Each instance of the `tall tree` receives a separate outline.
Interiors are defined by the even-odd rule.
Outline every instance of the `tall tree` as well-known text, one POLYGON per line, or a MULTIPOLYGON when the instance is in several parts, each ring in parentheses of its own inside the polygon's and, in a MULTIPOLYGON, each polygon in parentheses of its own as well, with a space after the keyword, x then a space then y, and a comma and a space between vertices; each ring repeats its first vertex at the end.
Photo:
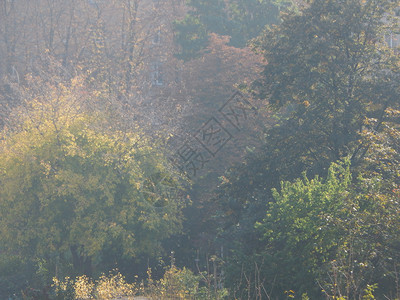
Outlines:
POLYGON ((205 49, 209 43, 208 36, 211 33, 231 36, 230 45, 237 47, 244 47, 250 39, 257 37, 262 31, 267 24, 277 23, 279 16, 279 11, 280 7, 289 5, 289 1, 253 0, 232 0, 228 1, 216 0, 209 1, 197 0, 190 0, 187 5, 191 8, 184 19, 176 21, 175 26, 177 43, 181 46, 181 50, 177 56, 182 59, 188 60, 200 55, 201 50, 205 49))
POLYGON ((180 231, 182 219, 181 210, 185 203, 178 196, 179 185, 162 154, 151 145, 137 128, 135 132, 122 131, 105 118, 106 113, 97 111, 93 102, 86 102, 93 97, 82 85, 83 81, 75 78, 70 85, 60 84, 43 86, 19 112, 21 117, 13 128, 5 128, 1 134, 0 156, 1 208, 0 235, 2 251, 30 259, 43 261, 49 266, 54 266, 49 275, 56 275, 64 267, 73 264, 75 271, 90 274, 96 265, 101 268, 108 258, 102 256, 103 250, 116 247, 124 257, 137 257, 142 254, 153 256, 160 255, 162 240, 180 231))
POLYGON ((254 87, 261 98, 267 98, 272 106, 282 109, 279 125, 266 131, 264 150, 248 161, 249 167, 237 172, 239 186, 235 187, 232 181, 232 189, 239 195, 247 195, 246 190, 262 190, 278 186, 281 179, 295 179, 306 169, 310 175, 326 173, 330 163, 348 155, 352 155, 352 162, 355 166, 364 153, 360 144, 360 135, 367 117, 382 118, 387 107, 397 107, 399 96, 399 59, 385 43, 385 34, 389 28, 397 26, 396 20, 388 18, 393 12, 393 1, 364 1, 352 0, 344 1, 314 0, 298 14, 292 12, 283 16, 282 24, 269 27, 255 44, 257 50, 263 54, 268 63, 254 87))
POLYGON ((283 181, 280 192, 273 190, 275 202, 270 203, 265 218, 255 226, 263 233, 264 248, 261 255, 265 258, 265 271, 261 274, 267 285, 274 285, 274 295, 284 295, 285 291, 291 290, 298 295, 305 293, 312 298, 322 298, 324 294, 331 297, 344 297, 348 299, 357 299, 366 294, 369 286, 377 285, 376 295, 382 297, 396 294, 396 268, 400 262, 397 254, 399 234, 397 229, 399 225, 399 207, 391 201, 395 200, 394 193, 385 191, 384 185, 377 184, 379 177, 366 179, 360 178, 352 180, 349 163, 340 165, 332 164, 326 180, 316 178, 309 180, 305 177, 292 183, 283 181))
MULTIPOLYGON (((282 142, 287 143, 291 137, 296 139, 296 147, 292 147, 294 153, 286 152, 298 160, 297 166, 317 169, 326 168, 329 163, 349 154, 355 154, 356 142, 364 120, 368 116, 379 117, 388 105, 393 105, 398 99, 398 57, 393 55, 385 44, 385 33, 398 23, 387 22, 387 16, 393 15, 393 1, 337 1, 315 0, 298 15, 288 14, 283 19, 283 23, 267 30, 259 41, 259 48, 268 62, 258 83, 260 96, 268 97, 271 104, 280 107, 290 104, 295 107, 295 112, 283 129, 289 132, 282 142)), ((289 144, 281 144, 282 147, 288 148, 289 144)), ((283 131, 279 136, 284 136, 283 131)))
MULTIPOLYGON (((260 251, 260 245, 256 242, 259 238, 258 233, 254 231, 252 224, 261 218, 268 202, 273 201, 270 188, 279 188, 281 180, 295 180, 305 170, 309 176, 319 175, 325 176, 331 163, 349 155, 354 168, 362 163, 368 146, 362 140, 362 134, 367 117, 377 118, 376 126, 383 120, 385 108, 399 106, 399 57, 385 44, 385 33, 399 25, 393 11, 395 3, 391 1, 376 1, 346 0, 342 1, 314 0, 304 5, 299 12, 290 12, 282 15, 282 24, 269 26, 255 44, 257 51, 263 55, 268 63, 254 87, 259 97, 269 99, 271 106, 281 109, 277 126, 266 130, 263 150, 252 155, 245 163, 230 171, 222 187, 219 198, 221 205, 220 217, 224 218, 223 226, 227 245, 235 248, 236 263, 250 265, 245 261, 252 253, 260 251), (236 245, 231 244, 233 237, 241 241, 236 245)), ((373 129, 379 131, 383 128, 377 126, 373 129)))

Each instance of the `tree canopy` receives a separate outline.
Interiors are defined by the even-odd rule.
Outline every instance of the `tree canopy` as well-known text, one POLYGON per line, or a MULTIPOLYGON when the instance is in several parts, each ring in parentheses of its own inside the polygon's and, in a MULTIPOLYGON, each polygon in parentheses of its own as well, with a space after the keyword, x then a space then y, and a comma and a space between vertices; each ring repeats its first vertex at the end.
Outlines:
POLYGON ((28 101, 25 110, 21 109, 21 128, 2 132, 0 159, 0 205, 1 209, 0 226, 2 250, 23 257, 46 260, 52 263, 71 257, 74 268, 90 274, 94 265, 102 263, 102 250, 115 246, 123 256, 134 257, 144 253, 153 257, 161 253, 161 241, 171 235, 179 232, 181 228, 183 200, 179 198, 179 184, 162 153, 143 136, 138 128, 133 132, 124 132, 108 123, 104 114, 93 109, 89 111, 79 98, 84 91, 79 80, 75 80, 69 87, 62 84, 50 88, 45 95, 28 101))
POLYGON ((181 48, 177 56, 182 59, 187 60, 191 59, 199 55, 201 51, 205 49, 209 43, 208 34, 213 33, 229 36, 231 45, 237 47, 242 47, 246 46, 249 40, 258 36, 267 24, 277 23, 279 18, 279 9, 288 6, 291 1, 251 0, 232 0, 228 1, 214 0, 209 1, 197 0, 191 0, 187 2, 191 9, 183 20, 179 20, 175 21, 176 41, 181 48))
MULTIPOLYGON (((259 78, 253 85, 255 95, 270 102, 270 106, 276 110, 277 124, 265 130, 263 150, 250 154, 246 162, 229 170, 217 197, 220 202, 219 221, 221 240, 232 249, 230 279, 236 284, 241 281, 235 274, 247 274, 256 283, 268 278, 269 284, 263 285, 273 289, 280 287, 280 293, 295 289, 297 293, 308 290, 309 296, 322 297, 316 280, 320 278, 324 263, 342 260, 338 251, 350 252, 341 246, 351 245, 350 241, 341 240, 343 235, 352 236, 359 244, 353 248, 359 262, 370 259, 366 273, 358 276, 370 284, 379 283, 381 294, 388 285, 371 274, 393 279, 383 269, 389 270, 390 260, 395 256, 391 254, 373 258, 363 256, 385 248, 392 254, 397 242, 379 238, 377 227, 384 237, 391 236, 397 241, 398 237, 391 232, 390 221, 396 229, 397 216, 396 197, 398 177, 395 171, 398 119, 392 115, 399 105, 399 57, 386 42, 387 33, 398 31, 398 22, 394 9, 397 4, 392 1, 372 1, 347 0, 343 1, 315 0, 303 4, 298 11, 284 13, 280 24, 269 26, 253 44, 256 51, 264 56, 267 63, 259 78), (311 187, 322 182, 317 179, 309 183, 298 180, 306 170, 308 177, 326 178, 326 189, 330 183, 330 165, 345 158, 349 159, 353 178, 350 185, 339 195, 332 194, 331 204, 326 203, 324 193, 316 194, 314 205, 307 202, 313 193, 311 187), (343 199, 343 211, 351 215, 337 217, 343 226, 320 231, 321 223, 314 223, 321 215, 321 210, 328 214, 335 200, 339 206, 343 199), (253 225, 261 221, 263 232, 254 231, 253 225), (263 278, 260 269, 272 270, 263 278), (295 182, 289 186, 281 186, 282 181, 295 182), (322 245, 331 234, 332 240, 322 245), (292 188, 297 191, 291 199, 292 188), (356 184, 359 176, 365 178, 356 184), (345 222, 353 222, 347 228, 345 222), (353 208, 358 212, 350 213, 353 208)), ((256 294, 258 290, 243 286, 242 290, 256 294)), ((362 289, 357 291, 353 289, 353 293, 363 293, 362 289)), ((358 281, 357 289, 363 285, 358 281)), ((348 263, 347 271, 352 271, 348 263)), ((347 289, 347 297, 352 297, 347 289)))
POLYGON ((271 283, 275 279, 275 293, 283 295, 285 291, 291 290, 298 295, 305 293, 312 298, 343 296, 351 300, 364 295, 369 285, 377 284, 375 294, 383 296, 395 292, 393 285, 399 257, 396 253, 400 236, 393 229, 399 227, 398 206, 392 202, 396 197, 393 193, 382 195, 382 186, 362 177, 352 180, 349 161, 331 165, 325 181, 317 177, 309 181, 306 176, 293 182, 283 182, 279 193, 275 188, 273 192, 274 202, 269 203, 265 218, 256 224, 256 228, 263 233, 264 248, 260 255, 265 258, 265 279, 271 283))
POLYGON ((110 1, 26 0, 4 2, 0 7, 0 52, 4 54, 0 62, 0 155, 0 298, 11 298, 20 291, 24 298, 110 298, 141 294, 150 298, 159 297, 238 299, 400 299, 400 205, 400 55, 395 46, 400 36, 398 0, 194 0, 182 1, 114 0, 110 1), (192 170, 191 187, 174 168, 192 170), (116 292, 101 296, 108 286, 116 292), (185 61, 174 58, 175 46, 180 47, 177 56, 185 61), (43 292, 26 287, 45 287, 43 292), (232 86, 242 90, 232 95, 232 86), (236 165, 223 173, 228 163, 236 165))
POLYGON ((298 13, 291 12, 282 16, 282 24, 270 26, 254 45, 268 63, 254 86, 255 92, 259 97, 268 99, 272 107, 279 109, 277 126, 265 130, 264 149, 246 162, 247 168, 240 168, 231 175, 239 179, 229 183, 236 195, 247 197, 246 191, 267 190, 274 187, 278 187, 281 180, 298 178, 305 169, 309 175, 326 174, 330 163, 350 155, 354 166, 362 159, 364 146, 360 143, 362 131, 367 118, 376 118, 378 125, 382 120, 386 108, 399 106, 399 58, 385 43, 385 32, 399 24, 385 22, 388 14, 393 14, 393 1, 339 1, 317 0, 307 5, 298 13))

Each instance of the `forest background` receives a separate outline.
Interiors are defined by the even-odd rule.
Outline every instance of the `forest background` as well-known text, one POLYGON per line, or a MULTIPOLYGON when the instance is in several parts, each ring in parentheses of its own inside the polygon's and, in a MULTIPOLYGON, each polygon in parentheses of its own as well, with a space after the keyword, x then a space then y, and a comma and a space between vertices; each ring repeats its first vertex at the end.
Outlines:
POLYGON ((400 208, 399 13, 397 0, 320 0, 298 1, 256 0, 192 0, 188 1, 146 0, 85 1, 81 0, 2 0, 0 8, 0 299, 110 299, 120 296, 144 295, 150 298, 209 299, 400 299, 399 271, 400 263, 400 208))

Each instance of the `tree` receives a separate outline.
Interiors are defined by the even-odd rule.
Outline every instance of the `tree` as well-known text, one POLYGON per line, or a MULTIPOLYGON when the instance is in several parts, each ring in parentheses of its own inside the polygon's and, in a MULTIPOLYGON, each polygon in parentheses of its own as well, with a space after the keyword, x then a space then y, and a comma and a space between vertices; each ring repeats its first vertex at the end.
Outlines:
MULTIPOLYGON (((384 111, 389 107, 399 107, 399 58, 385 43, 385 34, 388 29, 398 26, 393 10, 393 1, 364 1, 352 0, 344 1, 314 0, 304 5, 299 12, 290 12, 283 14, 281 24, 268 27, 258 40, 254 42, 255 49, 269 62, 254 85, 255 93, 262 99, 268 99, 271 106, 281 110, 277 111, 278 121, 275 127, 266 128, 263 150, 254 153, 242 164, 229 170, 218 197, 221 209, 220 216, 225 220, 220 224, 224 231, 220 238, 225 238, 227 247, 233 248, 238 259, 235 264, 250 266, 242 258, 255 257, 261 252, 259 243, 250 241, 249 235, 256 241, 258 237, 251 224, 264 218, 261 213, 272 199, 271 188, 279 188, 280 182, 299 178, 305 170, 310 177, 319 175, 324 179, 331 163, 349 155, 353 169, 362 164, 369 144, 364 142, 361 134, 365 127, 367 118, 371 117, 377 120, 376 125, 384 121, 384 111), (232 235, 239 240, 238 245, 231 245, 232 235), (248 216, 254 221, 249 222, 248 216)), ((377 126, 373 130, 381 132, 382 126, 377 126)))
POLYGON ((250 40, 259 36, 267 25, 279 23, 279 11, 292 6, 292 1, 268 0, 243 0, 230 0, 228 6, 229 25, 228 32, 231 37, 232 35, 231 45, 238 47, 244 47, 250 40))
POLYGON ((384 16, 392 14, 392 1, 360 1, 356 0, 342 1, 316 0, 305 6, 299 14, 291 13, 282 16, 282 24, 269 27, 255 45, 268 63, 254 86, 256 92, 262 99, 267 98, 272 106, 280 109, 278 125, 266 129, 263 151, 254 154, 246 163, 246 168, 233 169, 227 189, 231 189, 233 197, 244 204, 251 196, 260 197, 274 187, 278 187, 281 180, 292 180, 298 177, 306 170, 310 176, 317 174, 326 175, 329 164, 350 154, 353 167, 362 160, 364 144, 360 145, 362 129, 366 118, 371 117, 381 120, 386 107, 396 107, 399 98, 398 73, 399 58, 384 43, 385 31, 397 23, 385 23, 384 16))
POLYGON ((394 295, 399 292, 396 287, 396 267, 400 261, 397 253, 399 237, 396 229, 400 224, 398 204, 393 203, 395 198, 393 194, 385 192, 384 185, 379 184, 379 178, 366 179, 362 177, 352 180, 348 159, 347 163, 331 164, 326 181, 317 177, 311 180, 306 177, 297 180, 292 183, 283 182, 280 191, 273 189, 274 201, 269 204, 265 218, 255 226, 263 233, 264 249, 261 254, 265 259, 265 272, 261 275, 268 285, 274 285, 274 290, 277 296, 291 290, 298 295, 306 293, 312 298, 321 298, 324 293, 333 297, 346 297, 346 299, 356 299, 365 294, 369 286, 375 286, 377 296, 394 295))
POLYGON ((400 165, 400 153, 399 148, 400 144, 400 130, 399 126, 400 116, 400 111, 389 106, 385 111, 380 121, 374 118, 367 119, 365 123, 365 127, 362 133, 362 142, 364 145, 364 149, 363 160, 358 169, 359 172, 364 172, 364 177, 369 178, 382 178, 382 187, 386 194, 393 195, 397 192, 400 185, 399 169, 400 165))
MULTIPOLYGON (((185 95, 182 95, 182 87, 179 83, 180 63, 173 56, 175 46, 173 42, 172 21, 180 15, 183 5, 182 1, 114 0, 107 1, 85 0, 43 0, 33 1, 24 0, 20 1, 0 1, 0 89, 7 90, 7 85, 3 89, 2 83, 14 83, 24 86, 24 76, 30 73, 50 78, 52 74, 45 74, 48 63, 47 56, 59 62, 63 70, 63 79, 70 79, 77 74, 85 73, 88 86, 97 91, 105 105, 114 105, 117 101, 130 116, 130 120, 140 121, 147 130, 155 136, 159 133, 161 126, 170 134, 179 128, 176 116, 182 111, 185 95), (173 114, 175 122, 170 122, 173 114), (160 80, 154 83, 155 76, 160 80)), ((0 92, 0 118, 7 117, 9 107, 14 105, 5 90, 4 96, 0 92)))
POLYGON ((365 123, 365 127, 362 133, 362 142, 364 146, 363 160, 354 172, 362 175, 364 184, 364 188, 363 192, 369 200, 375 204, 375 210, 368 221, 372 226, 364 231, 364 235, 370 236, 372 241, 376 242, 375 250, 376 256, 380 261, 374 272, 375 280, 378 284, 379 291, 387 297, 400 297, 400 287, 393 288, 398 277, 400 259, 399 255, 400 243, 400 238, 398 234, 399 222, 399 207, 400 183, 399 168, 400 156, 399 149, 400 141, 399 112, 397 109, 387 108, 381 120, 373 119, 368 119, 365 123))
POLYGON ((187 1, 190 8, 190 10, 183 20, 177 20, 175 23, 176 41, 182 50, 176 55, 179 59, 189 60, 195 58, 209 45, 208 35, 212 33, 231 36, 230 45, 241 48, 246 46, 248 41, 258 36, 267 24, 277 23, 279 15, 279 8, 288 5, 290 1, 252 0, 232 0, 228 1, 214 0, 210 1, 198 0, 187 1))
POLYGON ((386 47, 384 37, 388 29, 397 23, 385 23, 384 16, 393 14, 393 1, 332 1, 319 0, 311 2, 299 15, 289 14, 283 17, 282 25, 270 27, 259 41, 259 48, 268 62, 257 85, 260 97, 268 97, 271 104, 280 107, 291 104, 296 110, 283 128, 286 134, 277 129, 271 132, 271 136, 280 136, 276 143, 282 143, 281 148, 294 138, 297 144, 294 153, 284 152, 292 158, 284 160, 294 159, 299 160, 296 164, 300 170, 305 168, 319 170, 326 168, 333 161, 354 153, 353 162, 356 158, 355 147, 365 118, 369 116, 379 117, 388 105, 392 105, 398 100, 397 71, 398 59, 386 47))
POLYGON ((318 272, 324 263, 335 260, 337 247, 342 244, 347 234, 343 224, 339 224, 338 219, 345 220, 349 215, 346 200, 349 195, 348 191, 351 181, 351 174, 348 166, 332 165, 327 178, 325 182, 317 177, 309 181, 306 176, 291 183, 283 181, 280 191, 273 190, 274 202, 269 203, 266 215, 262 222, 257 223, 257 228, 262 231, 265 243, 263 256, 268 256, 267 266, 268 272, 268 281, 271 285, 276 275, 275 288, 277 295, 283 295, 285 291, 293 290, 297 294, 307 293, 315 297, 320 294, 319 287, 316 281, 318 272))
POLYGON ((6 128, 2 131, 0 159, 1 206, 0 236, 3 251, 20 257, 43 262, 50 270, 50 276, 68 272, 68 265, 72 264, 75 272, 88 274, 101 269, 108 258, 101 256, 106 249, 117 248, 123 257, 137 257, 144 253, 149 257, 158 255, 162 252, 161 241, 181 230, 183 200, 178 195, 180 186, 163 155, 140 132, 138 127, 135 132, 125 132, 106 120, 106 112, 102 113, 95 109, 94 95, 87 92, 79 79, 75 78, 69 86, 60 83, 44 88, 20 110, 21 118, 13 128, 6 128))
POLYGON ((176 20, 174 23, 174 30, 176 31, 176 35, 175 39, 177 44, 182 48, 180 52, 176 54, 176 57, 180 59, 187 60, 195 58, 200 55, 200 51, 206 47, 208 40, 207 32, 205 26, 201 22, 198 17, 188 15, 182 20, 176 20))

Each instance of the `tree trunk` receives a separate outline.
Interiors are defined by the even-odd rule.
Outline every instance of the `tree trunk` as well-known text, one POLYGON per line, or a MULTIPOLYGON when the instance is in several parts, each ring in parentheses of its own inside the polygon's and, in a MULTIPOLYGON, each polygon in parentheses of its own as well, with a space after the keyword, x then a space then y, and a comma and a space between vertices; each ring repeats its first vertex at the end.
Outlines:
POLYGON ((80 274, 84 274, 91 278, 93 271, 91 258, 83 254, 82 253, 83 246, 73 245, 71 245, 70 248, 72 259, 73 266, 75 271, 80 274))

